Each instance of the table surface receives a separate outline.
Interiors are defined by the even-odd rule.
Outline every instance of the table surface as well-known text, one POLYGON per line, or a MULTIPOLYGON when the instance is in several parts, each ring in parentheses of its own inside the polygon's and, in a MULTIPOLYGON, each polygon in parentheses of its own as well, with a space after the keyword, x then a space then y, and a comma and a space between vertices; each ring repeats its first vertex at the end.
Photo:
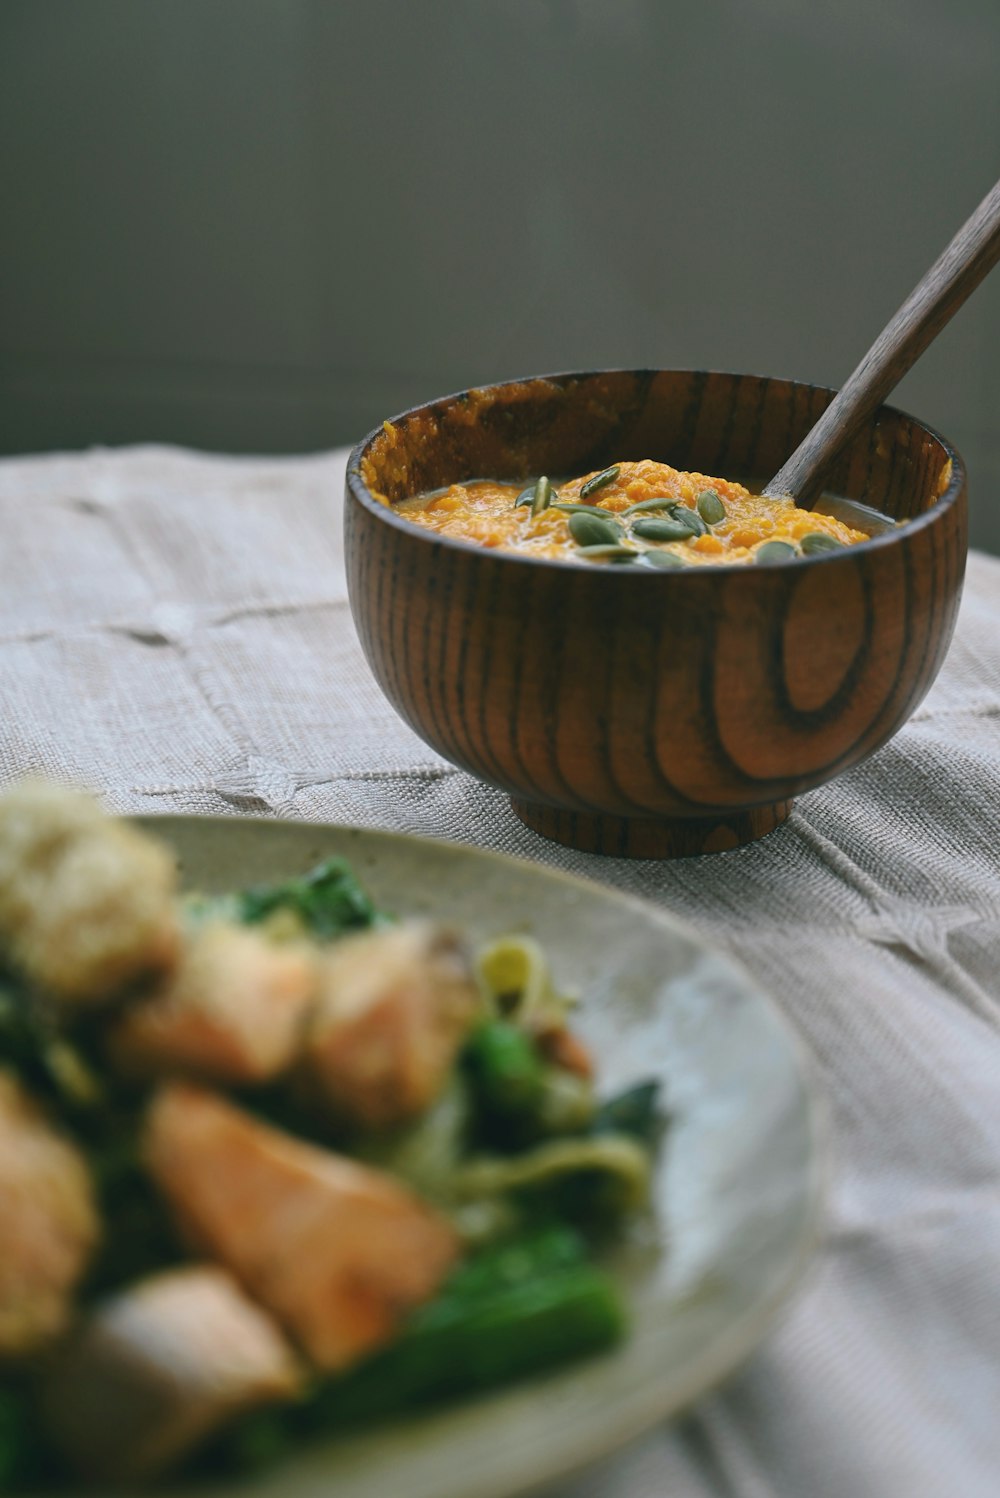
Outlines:
POLYGON ((994 1498, 1000 1485, 1000 574, 1000 562, 973 553, 955 641, 937 684, 908 725, 870 761, 800 800, 787 824, 761 843, 711 858, 663 864, 602 859, 546 844, 516 821, 503 796, 441 760, 403 725, 378 691, 358 647, 347 602, 339 521, 345 453, 286 459, 231 458, 147 447, 0 461, 0 784, 33 769, 91 784, 115 811, 267 814, 379 826, 489 846, 586 875, 663 904, 727 947, 775 997, 812 1048, 832 1107, 836 1154, 826 1246, 812 1278, 779 1328, 726 1389, 552 1496, 585 1498, 994 1498))

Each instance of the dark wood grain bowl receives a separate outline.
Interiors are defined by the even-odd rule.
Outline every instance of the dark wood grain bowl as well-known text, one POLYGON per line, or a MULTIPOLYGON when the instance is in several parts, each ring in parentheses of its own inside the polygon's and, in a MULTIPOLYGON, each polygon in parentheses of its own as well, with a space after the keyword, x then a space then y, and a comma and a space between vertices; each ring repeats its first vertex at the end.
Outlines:
POLYGON ((913 712, 937 674, 952 636, 966 563, 967 526, 965 468, 950 444, 912 417, 886 406, 844 455, 828 487, 905 523, 852 549, 775 566, 715 566, 666 571, 557 562, 506 555, 417 528, 391 508, 405 497, 473 477, 521 478, 585 473, 620 459, 650 458, 719 477, 767 476, 777 470, 833 396, 828 389, 756 376, 680 371, 611 371, 532 378, 452 395, 395 417, 352 451, 347 474, 346 557, 351 607, 368 660, 386 696, 417 733, 447 759, 508 792, 517 815, 538 833, 585 850, 643 858, 725 851, 769 832, 787 817, 794 796, 824 783, 883 745, 913 712))

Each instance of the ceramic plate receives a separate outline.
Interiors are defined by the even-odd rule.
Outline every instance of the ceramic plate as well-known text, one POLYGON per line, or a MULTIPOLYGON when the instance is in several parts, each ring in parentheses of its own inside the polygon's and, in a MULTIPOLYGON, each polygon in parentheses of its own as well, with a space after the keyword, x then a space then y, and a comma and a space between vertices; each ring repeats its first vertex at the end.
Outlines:
POLYGON ((559 982, 582 996, 577 1026, 595 1049, 605 1093, 654 1074, 661 1078, 672 1122, 656 1175, 655 1228, 616 1256, 632 1305, 633 1333, 620 1350, 469 1402, 314 1445, 254 1483, 190 1485, 170 1492, 224 1498, 251 1491, 258 1498, 505 1498, 581 1468, 692 1402, 727 1375, 763 1336, 796 1284, 816 1243, 822 1173, 821 1114, 800 1045, 772 1003, 739 969, 662 911, 604 888, 503 857, 449 844, 377 832, 294 823, 170 817, 147 822, 177 847, 186 886, 216 891, 304 872, 322 857, 345 854, 381 907, 400 914, 446 917, 477 941, 513 931, 532 933, 549 953, 559 982))

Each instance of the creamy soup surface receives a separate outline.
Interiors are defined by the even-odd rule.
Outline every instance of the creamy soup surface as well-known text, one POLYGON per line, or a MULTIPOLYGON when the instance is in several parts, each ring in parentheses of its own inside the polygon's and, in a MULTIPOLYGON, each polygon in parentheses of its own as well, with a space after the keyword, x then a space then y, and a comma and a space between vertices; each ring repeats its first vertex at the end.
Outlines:
MULTIPOLYGON (((618 462, 607 469, 567 479, 539 479, 516 483, 477 478, 404 501, 395 507, 412 522, 451 537, 519 555, 602 565, 630 562, 659 567, 780 562, 834 551, 869 539, 871 530, 857 529, 834 515, 799 509, 791 499, 764 497, 736 482, 678 469, 650 460, 618 462)), ((840 513, 851 511, 841 500, 840 513)))

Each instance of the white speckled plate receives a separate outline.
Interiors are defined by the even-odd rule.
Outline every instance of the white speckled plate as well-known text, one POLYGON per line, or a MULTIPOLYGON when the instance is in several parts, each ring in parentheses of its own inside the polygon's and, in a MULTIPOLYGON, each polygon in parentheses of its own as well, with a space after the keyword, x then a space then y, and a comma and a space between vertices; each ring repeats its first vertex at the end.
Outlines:
POLYGON ((220 891, 305 871, 326 855, 346 854, 380 905, 397 913, 443 916, 477 940, 516 930, 533 933, 546 946, 560 983, 582 994, 578 1028, 594 1046, 607 1092, 654 1074, 662 1079, 672 1122, 656 1179, 657 1229, 651 1240, 618 1255, 634 1313, 632 1335, 620 1350, 475 1400, 312 1446, 254 1483, 172 1488, 166 1498, 232 1498, 237 1491, 263 1498, 504 1498, 578 1469, 691 1403, 731 1372, 763 1336, 798 1282, 817 1241, 823 1171, 822 1114, 802 1049, 776 1008, 742 972, 664 912, 606 889, 518 861, 456 845, 371 831, 296 823, 169 817, 146 822, 177 847, 186 885, 220 891))

